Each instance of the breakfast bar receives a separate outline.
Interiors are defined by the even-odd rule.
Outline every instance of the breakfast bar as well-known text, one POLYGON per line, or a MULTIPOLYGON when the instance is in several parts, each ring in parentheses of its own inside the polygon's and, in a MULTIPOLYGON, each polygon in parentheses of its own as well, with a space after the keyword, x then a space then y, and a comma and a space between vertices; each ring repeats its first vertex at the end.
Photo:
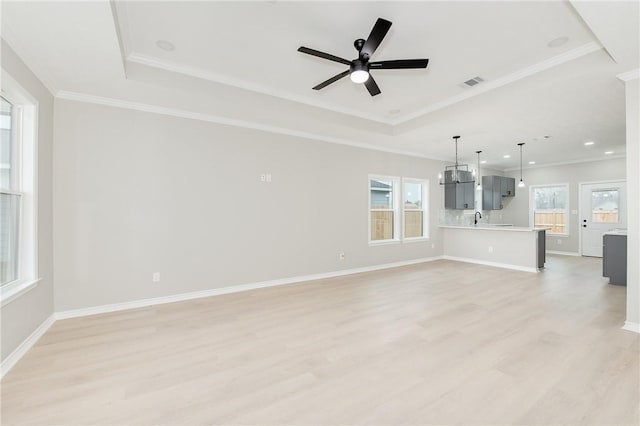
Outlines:
POLYGON ((489 225, 439 225, 444 234, 444 258, 454 260, 487 265, 531 272, 537 272, 544 267, 545 257, 545 228, 522 227, 489 225))

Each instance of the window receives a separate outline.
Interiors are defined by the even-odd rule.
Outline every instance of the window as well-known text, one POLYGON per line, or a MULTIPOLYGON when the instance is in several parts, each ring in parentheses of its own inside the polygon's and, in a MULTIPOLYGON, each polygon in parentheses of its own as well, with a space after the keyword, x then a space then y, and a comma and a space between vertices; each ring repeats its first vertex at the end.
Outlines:
POLYGON ((427 232, 427 213, 426 206, 428 182, 423 180, 411 179, 406 178, 402 180, 403 188, 403 238, 407 239, 424 238, 428 237, 427 232))
POLYGON ((13 130, 17 115, 13 105, 3 97, 0 97, 0 227, 0 286, 16 280, 18 276, 18 239, 20 208, 22 195, 19 191, 16 162, 17 152, 15 145, 15 138, 13 130))
POLYGON ((4 303, 36 282, 36 242, 35 235, 36 219, 35 172, 36 146, 35 142, 37 113, 37 103, 6 73, 2 71, 2 90, 0 94, 0 286, 2 290, 0 297, 4 303))
POLYGON ((428 180, 369 175, 369 243, 379 243, 418 240, 428 238, 428 180))
POLYGON ((398 230, 398 211, 397 194, 399 179, 391 177, 381 177, 371 176, 369 179, 369 197, 370 219, 370 242, 394 241, 399 239, 398 230))
POLYGON ((531 186, 531 192, 533 211, 533 226, 548 228, 547 234, 564 235, 568 235, 568 219, 569 191, 567 183, 558 185, 538 186, 531 186))
POLYGON ((619 189, 605 189, 603 190, 594 190, 591 192, 592 198, 591 202, 592 210, 591 214, 593 223, 615 224, 619 223, 619 189))

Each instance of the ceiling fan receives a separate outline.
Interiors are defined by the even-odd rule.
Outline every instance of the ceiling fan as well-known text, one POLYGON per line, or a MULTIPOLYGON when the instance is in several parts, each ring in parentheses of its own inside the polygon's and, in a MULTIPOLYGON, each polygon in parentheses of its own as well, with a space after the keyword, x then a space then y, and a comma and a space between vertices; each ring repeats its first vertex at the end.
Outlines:
POLYGON ((350 75, 351 80, 356 83, 364 83, 371 96, 375 96, 381 93, 380 89, 373 78, 370 74, 370 70, 385 69, 405 69, 426 68, 429 60, 427 59, 413 59, 381 61, 369 62, 371 57, 382 41, 391 27, 392 23, 382 18, 378 18, 367 40, 361 39, 354 40, 354 46, 358 52, 358 58, 351 61, 323 52, 312 49, 302 46, 298 48, 298 51, 304 53, 347 65, 349 69, 332 77, 325 81, 313 87, 313 90, 319 90, 335 82, 348 75, 350 75))

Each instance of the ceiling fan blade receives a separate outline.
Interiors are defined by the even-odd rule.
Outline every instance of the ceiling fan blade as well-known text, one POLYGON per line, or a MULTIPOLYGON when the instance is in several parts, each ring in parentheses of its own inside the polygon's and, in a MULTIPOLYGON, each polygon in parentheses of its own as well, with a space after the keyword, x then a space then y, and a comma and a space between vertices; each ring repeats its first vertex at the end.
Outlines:
POLYGON ((299 52, 305 53, 314 56, 329 60, 347 65, 351 65, 351 61, 323 52, 312 49, 302 46, 298 48, 299 52))
POLYGON ((331 84, 348 75, 349 75, 350 72, 351 71, 347 70, 343 72, 334 76, 327 80, 319 84, 312 88, 314 90, 319 90, 331 84))
POLYGON ((365 42, 361 50, 361 54, 367 54, 370 58, 381 43, 384 38, 389 30, 392 24, 391 22, 381 18, 378 18, 369 36, 365 42))
POLYGON ((426 68, 428 64, 429 60, 427 59, 408 59, 406 60, 394 60, 371 62, 369 64, 369 69, 407 69, 426 68))
POLYGON ((381 92, 379 88, 372 75, 369 75, 369 77, 364 83, 364 84, 371 95, 371 96, 375 96, 381 93, 381 92))

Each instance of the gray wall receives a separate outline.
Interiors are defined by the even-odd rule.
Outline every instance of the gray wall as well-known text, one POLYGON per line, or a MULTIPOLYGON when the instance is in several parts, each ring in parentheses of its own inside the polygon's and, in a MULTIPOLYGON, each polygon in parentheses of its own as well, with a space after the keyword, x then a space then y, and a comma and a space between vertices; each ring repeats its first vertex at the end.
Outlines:
POLYGON ((444 164, 440 162, 180 118, 57 99, 56 103, 54 160, 56 311, 60 311, 277 279, 442 255, 441 233, 436 226, 444 195, 436 179, 444 164), (368 246, 368 177, 369 173, 430 179, 430 242, 368 246), (272 183, 259 182, 262 173, 272 174, 272 183), (161 282, 151 283, 152 272, 161 272, 161 282), (346 253, 345 261, 339 261, 339 252, 346 253))
MULTIPOLYGON (((523 178, 527 186, 523 189, 516 187, 516 196, 512 198, 503 210, 503 219, 505 223, 512 223, 517 226, 529 226, 529 187, 533 185, 569 183, 569 208, 570 212, 569 231, 569 237, 547 236, 547 250, 579 253, 579 220, 578 215, 571 214, 571 210, 579 210, 578 199, 579 183, 612 180, 626 180, 626 170, 624 157, 615 159, 592 162, 526 169, 523 173, 523 178)), ((515 177, 519 181, 519 171, 505 172, 505 176, 515 177)))
POLYGON ((53 313, 53 296, 52 187, 53 108, 53 98, 51 94, 6 43, 2 40, 1 64, 3 69, 8 73, 39 102, 38 117, 38 224, 38 271, 42 281, 33 289, 1 308, 1 359, 3 360, 27 338, 37 327, 53 313))

